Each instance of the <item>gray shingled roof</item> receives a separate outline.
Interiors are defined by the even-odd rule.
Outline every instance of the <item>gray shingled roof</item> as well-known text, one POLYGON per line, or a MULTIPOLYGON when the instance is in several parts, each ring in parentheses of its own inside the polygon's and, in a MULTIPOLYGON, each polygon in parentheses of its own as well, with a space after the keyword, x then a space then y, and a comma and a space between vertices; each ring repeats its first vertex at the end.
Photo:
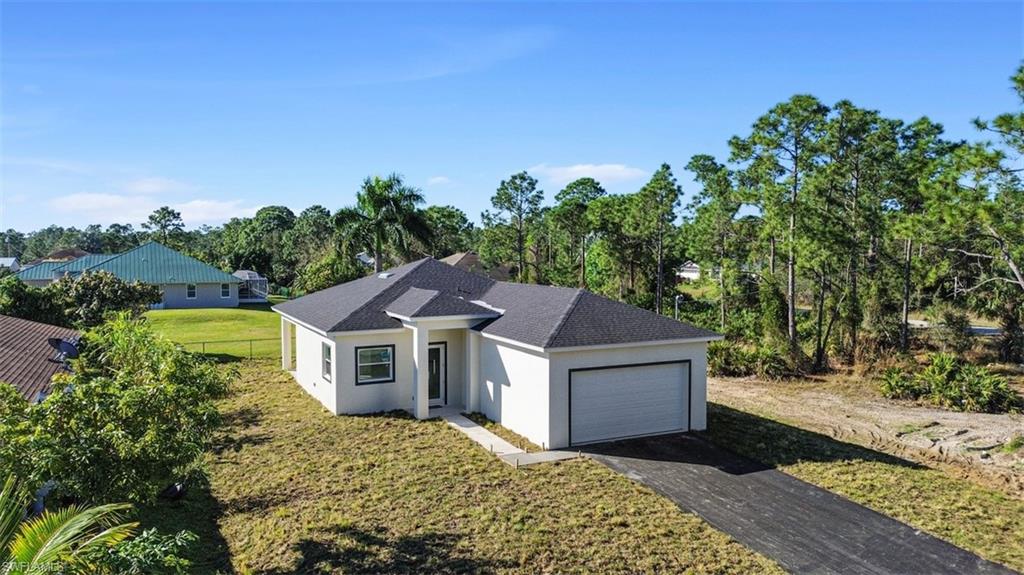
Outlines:
POLYGON ((336 332, 394 328, 402 325, 398 320, 387 315, 387 311, 408 317, 421 317, 483 313, 491 310, 471 302, 480 301, 490 308, 502 310, 500 317, 484 321, 475 328, 480 332, 543 348, 574 347, 665 340, 718 337, 715 333, 588 292, 582 289, 499 282, 426 258, 388 271, 382 276, 372 275, 277 305, 273 309, 325 332, 336 332))
POLYGON ((396 299, 384 307, 385 311, 397 315, 411 318, 457 316, 472 316, 495 317, 500 315, 495 311, 454 296, 443 293, 437 290, 428 290, 415 287, 410 287, 396 299))

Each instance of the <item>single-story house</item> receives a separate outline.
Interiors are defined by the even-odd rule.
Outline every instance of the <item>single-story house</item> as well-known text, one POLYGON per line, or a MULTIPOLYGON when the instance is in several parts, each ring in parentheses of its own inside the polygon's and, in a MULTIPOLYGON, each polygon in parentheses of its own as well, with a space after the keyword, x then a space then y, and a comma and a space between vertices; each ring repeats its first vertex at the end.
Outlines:
POLYGON ((411 411, 417 418, 428 418, 433 406, 480 413, 540 445, 554 448, 626 437, 706 428, 706 352, 708 342, 722 338, 712 332, 579 289, 501 282, 427 258, 274 306, 281 317, 282 365, 308 393, 337 415, 402 409, 411 411))
POLYGON ((485 266, 477 253, 473 251, 459 252, 443 258, 439 261, 464 270, 483 275, 499 281, 508 281, 514 274, 516 268, 506 265, 502 265, 491 267, 485 266))
POLYGON ((49 338, 63 339, 72 342, 77 342, 79 335, 75 330, 8 316, 0 315, 0 381, 11 385, 24 397, 30 401, 37 401, 49 393, 51 378, 63 368, 62 364, 57 358, 57 351, 47 343, 49 338))
POLYGON ((43 262, 24 268, 16 276, 33 287, 43 287, 66 276, 76 276, 86 272, 108 271, 126 282, 138 281, 158 286, 162 294, 162 302, 156 307, 167 308, 194 308, 237 307, 239 303, 239 286, 243 280, 205 263, 156 242, 149 242, 119 254, 87 254, 66 262, 43 262))
POLYGON ((17 272, 20 268, 19 260, 15 257, 0 257, 0 270, 6 270, 12 273, 17 272))
POLYGON ((698 280, 701 276, 701 269, 699 265, 692 261, 687 261, 676 270, 677 279, 682 280, 698 280))
POLYGON ((242 280, 217 268, 158 243, 151 241, 88 268, 89 272, 107 271, 126 281, 138 281, 159 286, 162 296, 161 308, 209 308, 238 306, 238 287, 242 280))

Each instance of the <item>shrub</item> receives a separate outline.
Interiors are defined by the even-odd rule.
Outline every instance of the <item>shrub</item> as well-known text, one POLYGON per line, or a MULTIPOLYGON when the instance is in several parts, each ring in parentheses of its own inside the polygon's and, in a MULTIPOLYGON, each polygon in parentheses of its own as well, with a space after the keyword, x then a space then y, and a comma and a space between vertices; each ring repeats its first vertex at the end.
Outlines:
POLYGON ((732 342, 723 341, 710 344, 708 355, 708 370, 712 376, 743 377, 753 375, 763 379, 781 379, 789 370, 785 354, 776 348, 768 346, 748 350, 742 346, 732 342))
POLYGON ((929 337, 938 348, 944 352, 962 356, 974 346, 974 335, 971 329, 970 320, 966 312, 948 305, 940 305, 932 308, 929 312, 929 319, 933 325, 929 337))
POLYGON ((228 374, 209 362, 152 333, 144 322, 123 314, 107 324, 83 334, 81 356, 73 362, 73 373, 56 376, 53 393, 40 405, 11 409, 8 420, 20 417, 20 421, 0 424, 0 443, 31 444, 20 455, 28 460, 26 478, 36 487, 46 480, 55 480, 57 494, 77 501, 96 503, 130 500, 138 502, 152 500, 164 486, 194 471, 220 419, 213 400, 225 392, 228 374))
POLYGON ((921 388, 916 384, 916 380, 906 375, 903 370, 897 367, 890 367, 883 372, 880 388, 882 393, 885 397, 897 399, 918 399, 922 394, 921 388))
POLYGON ((1020 409, 1022 401, 1019 395, 1010 388, 1006 379, 992 373, 985 368, 969 364, 949 353, 936 353, 931 356, 928 365, 913 376, 898 368, 889 368, 884 372, 880 386, 881 392, 888 398, 913 399, 926 398, 933 404, 960 411, 999 413, 1020 409))

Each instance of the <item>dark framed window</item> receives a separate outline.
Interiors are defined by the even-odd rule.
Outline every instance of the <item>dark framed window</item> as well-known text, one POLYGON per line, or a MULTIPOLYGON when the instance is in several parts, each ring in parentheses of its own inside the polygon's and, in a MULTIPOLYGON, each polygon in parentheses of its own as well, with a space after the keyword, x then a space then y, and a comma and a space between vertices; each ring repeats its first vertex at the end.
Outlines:
POLYGON ((356 385, 380 383, 386 383, 395 381, 395 363, 395 345, 381 345, 377 346, 355 347, 355 361, 356 385))
POLYGON ((230 284, 226 283, 222 283, 224 284, 221 284, 221 298, 230 298, 230 284))
POLYGON ((333 364, 332 347, 328 342, 322 342, 322 375, 325 380, 331 381, 332 377, 332 368, 333 364))
POLYGON ((197 286, 194 284, 186 284, 186 299, 196 299, 197 295, 197 286))

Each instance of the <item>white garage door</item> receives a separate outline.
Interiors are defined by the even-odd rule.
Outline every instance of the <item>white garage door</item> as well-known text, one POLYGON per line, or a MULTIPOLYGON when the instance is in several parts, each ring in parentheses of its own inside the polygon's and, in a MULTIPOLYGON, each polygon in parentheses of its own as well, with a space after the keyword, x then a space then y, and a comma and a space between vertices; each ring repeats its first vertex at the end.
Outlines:
POLYGON ((639 365, 570 371, 570 443, 577 444, 635 436, 689 430, 688 410, 689 362, 674 362, 654 365, 639 365))

